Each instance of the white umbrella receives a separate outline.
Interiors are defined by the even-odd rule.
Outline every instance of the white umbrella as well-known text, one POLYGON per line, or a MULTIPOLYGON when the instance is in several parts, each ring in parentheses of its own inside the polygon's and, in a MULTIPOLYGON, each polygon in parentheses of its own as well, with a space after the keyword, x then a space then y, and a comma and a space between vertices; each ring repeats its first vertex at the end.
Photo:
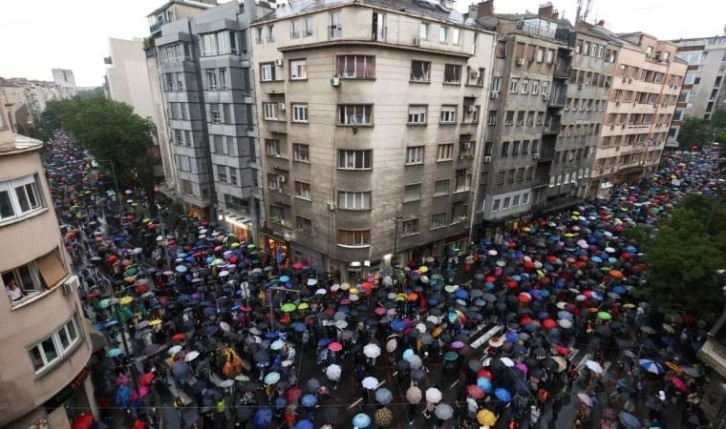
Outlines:
POLYGON ((432 388, 427 389, 425 393, 425 397, 427 401, 432 403, 436 403, 440 402, 442 398, 442 394, 440 390, 432 387, 432 388))
POLYGON ((192 351, 187 354, 186 353, 185 360, 186 362, 190 362, 196 359, 201 354, 197 351, 192 351))
POLYGON ((453 409, 450 405, 443 403, 442 404, 438 404, 435 408, 434 412, 436 416, 437 417, 442 420, 447 420, 453 417, 453 409))
POLYGON ((225 332, 230 332, 231 328, 231 327, 227 322, 221 321, 219 327, 225 332))
POLYGON ((398 345, 397 340, 394 338, 392 338, 388 340, 386 344, 386 350, 390 353, 394 352, 396 349, 398 345))
POLYGON ((374 389, 378 386, 379 382, 375 377, 368 376, 363 379, 361 385, 362 383, 362 387, 369 390, 373 390, 374 389))
POLYGON ((592 371, 598 374, 603 374, 604 370, 601 365, 597 362, 596 361, 588 360, 585 364, 587 368, 588 368, 592 371))
POLYGON ((309 286, 313 286, 317 285, 318 281, 317 279, 311 278, 307 280, 307 285, 309 286))
POLYGON ((564 329, 568 329, 572 327, 573 326, 571 321, 566 319, 560 319, 559 321, 558 319, 558 324, 560 327, 564 329))
POLYGON ((327 293, 326 289, 320 288, 316 290, 315 294, 318 295, 325 295, 327 293))
POLYGON ((365 346, 364 347, 363 352, 366 357, 373 359, 377 358, 381 354, 381 350, 379 346, 378 345, 373 343, 370 343, 365 346))
POLYGON ((339 365, 335 364, 330 364, 325 370, 326 375, 330 381, 337 381, 341 378, 342 369, 339 365))
POLYGON ((335 322, 336 329, 337 328, 342 330, 348 327, 348 322, 344 320, 339 320, 335 322))
POLYGON ((515 364, 513 360, 507 357, 501 357, 500 360, 506 367, 513 367, 515 364))

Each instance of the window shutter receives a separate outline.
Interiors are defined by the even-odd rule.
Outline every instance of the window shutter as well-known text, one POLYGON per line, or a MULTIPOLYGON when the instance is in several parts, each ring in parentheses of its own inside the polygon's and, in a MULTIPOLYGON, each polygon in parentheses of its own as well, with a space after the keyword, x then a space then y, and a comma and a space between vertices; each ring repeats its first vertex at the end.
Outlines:
POLYGON ((67 271, 60 257, 58 249, 56 249, 36 260, 37 267, 41 276, 50 290, 68 275, 67 271))

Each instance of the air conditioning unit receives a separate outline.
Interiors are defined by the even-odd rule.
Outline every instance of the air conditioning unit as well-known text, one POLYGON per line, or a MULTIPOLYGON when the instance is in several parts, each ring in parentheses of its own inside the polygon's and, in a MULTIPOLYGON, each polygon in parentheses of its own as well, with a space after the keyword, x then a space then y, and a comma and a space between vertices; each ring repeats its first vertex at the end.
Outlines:
POLYGON ((279 67, 282 67, 283 65, 283 59, 279 58, 275 60, 275 65, 279 67))
POLYGON ((538 160, 540 158, 540 154, 537 152, 533 152, 532 155, 532 159, 534 160, 538 160))
POLYGON ((336 209, 336 204, 333 202, 328 202, 327 205, 328 210, 331 211, 335 211, 336 209))
POLYGON ((413 41, 413 45, 417 47, 420 47, 421 45, 421 38, 414 38, 413 41))
POLYGON ((73 292, 73 286, 69 283, 63 283, 62 286, 62 292, 64 296, 68 296, 72 294, 73 292))
POLYGON ((476 80, 480 78, 480 72, 478 71, 474 71, 472 72, 471 73, 471 78, 476 80))
POLYGON ((616 106, 620 106, 620 101, 616 101, 615 104, 616 106))
POLYGON ((524 58, 517 58, 516 61, 516 65, 519 66, 520 66, 524 65, 525 61, 524 58))
POLYGON ((286 109, 286 103, 282 102, 280 102, 279 104, 278 102, 279 110, 281 111, 285 111, 286 109))
POLYGON ((340 78, 335 77, 330 79, 330 85, 335 87, 339 87, 340 85, 340 78))
POLYGON ((548 100, 549 102, 549 94, 543 94, 542 97, 543 101, 547 102, 548 100))
POLYGON ((467 112, 468 112, 472 113, 476 111, 476 106, 474 105, 471 105, 467 106, 467 112))
POLYGON ((632 79, 628 79, 628 83, 631 84, 633 83, 633 79, 631 78, 632 79))
POLYGON ((285 183, 286 181, 286 177, 282 175, 279 175, 278 178, 278 182, 281 183, 285 183))
POLYGON ((491 92, 490 94, 490 98, 493 99, 497 99, 499 95, 499 92, 491 92))
POLYGON ((483 162, 488 164, 492 162, 492 157, 490 156, 484 156, 483 158, 483 162))

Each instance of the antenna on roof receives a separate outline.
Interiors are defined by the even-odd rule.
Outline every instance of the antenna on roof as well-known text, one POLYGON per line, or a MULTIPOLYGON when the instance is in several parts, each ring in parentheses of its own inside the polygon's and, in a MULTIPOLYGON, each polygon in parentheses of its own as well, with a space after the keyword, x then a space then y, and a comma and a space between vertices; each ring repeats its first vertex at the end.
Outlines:
POLYGON ((586 21, 589 14, 590 14, 592 5, 592 0, 586 0, 586 5, 585 10, 583 14, 583 21, 586 21))

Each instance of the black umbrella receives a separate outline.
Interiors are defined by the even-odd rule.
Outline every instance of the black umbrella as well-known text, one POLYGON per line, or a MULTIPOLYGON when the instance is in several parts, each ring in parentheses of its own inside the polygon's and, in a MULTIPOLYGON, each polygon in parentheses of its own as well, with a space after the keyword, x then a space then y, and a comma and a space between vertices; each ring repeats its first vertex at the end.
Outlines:
POLYGON ((149 357, 157 354, 166 348, 166 346, 164 346, 157 344, 152 343, 145 347, 142 351, 142 355, 149 357))

